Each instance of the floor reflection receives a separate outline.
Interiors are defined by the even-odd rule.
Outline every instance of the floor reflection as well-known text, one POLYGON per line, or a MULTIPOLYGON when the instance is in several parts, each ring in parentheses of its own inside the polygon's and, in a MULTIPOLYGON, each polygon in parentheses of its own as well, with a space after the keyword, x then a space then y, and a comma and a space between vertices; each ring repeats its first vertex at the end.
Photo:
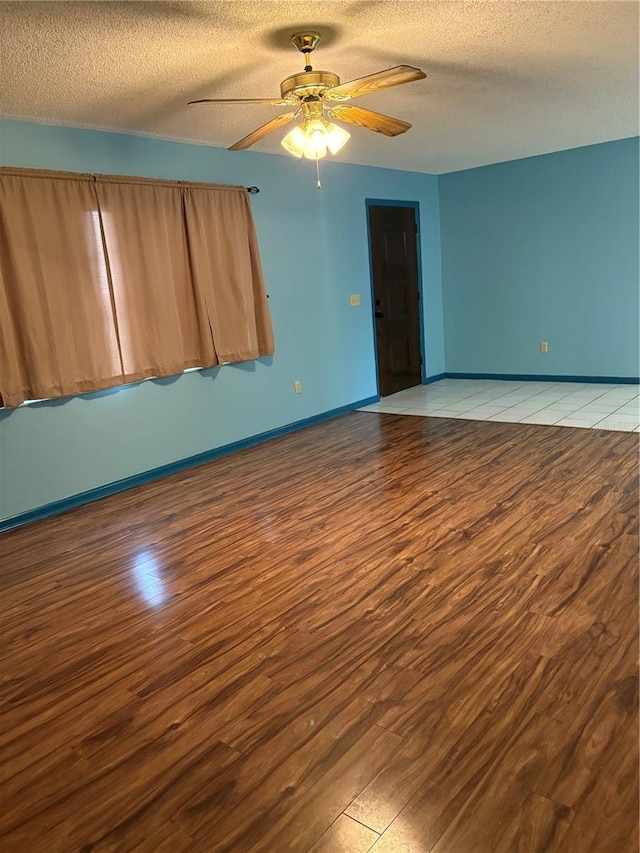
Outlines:
POLYGON ((145 550, 135 556, 132 568, 132 572, 137 590, 144 601, 151 606, 159 608, 167 599, 165 585, 158 562, 152 551, 145 550))

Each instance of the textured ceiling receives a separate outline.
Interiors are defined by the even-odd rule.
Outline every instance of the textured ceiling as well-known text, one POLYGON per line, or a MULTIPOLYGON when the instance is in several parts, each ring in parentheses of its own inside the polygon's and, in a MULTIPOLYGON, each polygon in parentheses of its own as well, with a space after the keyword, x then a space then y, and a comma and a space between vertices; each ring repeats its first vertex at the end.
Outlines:
MULTIPOLYGON (((352 103, 413 122, 413 129, 393 140, 357 127, 338 159, 347 162, 439 173, 636 135, 638 130, 638 2, 521 1, 488 2, 279 2, 275 0, 211 2, 0 2, 0 114, 47 123, 117 130, 227 147, 284 109, 262 105, 186 106, 189 100, 207 97, 276 97, 281 79, 302 70, 302 57, 290 44, 290 35, 306 27, 318 30, 324 37, 313 57, 314 68, 335 71, 343 82, 397 64, 417 65, 427 73, 427 79, 363 97, 352 103)), ((253 150, 281 153, 282 130, 258 143, 253 150)))

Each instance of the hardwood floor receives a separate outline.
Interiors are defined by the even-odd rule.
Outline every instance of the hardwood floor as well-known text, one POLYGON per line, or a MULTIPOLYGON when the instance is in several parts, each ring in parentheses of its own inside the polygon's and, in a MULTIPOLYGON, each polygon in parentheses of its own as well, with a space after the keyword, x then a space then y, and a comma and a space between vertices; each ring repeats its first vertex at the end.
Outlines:
POLYGON ((110 851, 221 853, 464 853, 486 851, 533 853, 632 853, 638 849, 638 435, 629 433, 355 413, 0 536, 2 611, 0 668, 0 851, 22 853, 110 851))

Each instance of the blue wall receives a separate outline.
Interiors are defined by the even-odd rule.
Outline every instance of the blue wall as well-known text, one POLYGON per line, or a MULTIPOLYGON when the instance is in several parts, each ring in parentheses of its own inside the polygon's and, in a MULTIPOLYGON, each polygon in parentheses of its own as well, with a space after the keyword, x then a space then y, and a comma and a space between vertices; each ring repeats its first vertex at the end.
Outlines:
POLYGON ((315 190, 314 164, 285 157, 166 142, 142 137, 38 125, 4 120, 0 124, 0 165, 136 175, 152 177, 259 186, 262 191, 252 201, 275 334, 276 354, 272 359, 188 374, 172 380, 151 381, 105 393, 36 405, 0 414, 0 520, 139 473, 363 400, 377 395, 366 217, 366 198, 417 201, 420 207, 425 355, 427 376, 444 372, 438 190, 436 176, 326 162, 322 164, 322 191, 315 190), (350 308, 349 294, 361 293, 361 307, 350 308), (293 394, 293 380, 302 381, 302 395, 293 394))
POLYGON ((316 191, 313 164, 284 157, 216 149, 123 135, 0 120, 0 165, 124 174, 259 186, 262 192, 252 200, 276 339, 276 354, 272 359, 187 374, 180 377, 0 413, 0 520, 128 477, 377 396, 365 199, 418 201, 420 215, 426 374, 471 373, 638 377, 638 139, 625 140, 435 177, 428 175, 327 162, 323 167, 323 190, 316 191), (350 293, 361 293, 362 307, 349 307, 350 293), (302 381, 303 394, 292 393, 295 379, 302 381), (538 351, 541 339, 549 342, 549 354, 538 351))
POLYGON ((441 219, 446 371, 451 372, 637 377, 639 372, 638 277, 638 138, 582 148, 445 175, 439 178, 441 219), (549 353, 540 353, 539 342, 549 341, 549 353))

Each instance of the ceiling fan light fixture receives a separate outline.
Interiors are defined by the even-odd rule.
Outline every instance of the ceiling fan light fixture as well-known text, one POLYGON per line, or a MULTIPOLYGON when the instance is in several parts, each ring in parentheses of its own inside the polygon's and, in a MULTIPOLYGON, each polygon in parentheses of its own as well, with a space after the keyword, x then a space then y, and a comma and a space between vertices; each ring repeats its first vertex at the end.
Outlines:
POLYGON ((335 124, 319 118, 315 118, 306 121, 295 127, 282 139, 281 144, 289 153, 298 158, 319 159, 325 157, 328 149, 334 155, 340 150, 351 136, 347 131, 335 124))

